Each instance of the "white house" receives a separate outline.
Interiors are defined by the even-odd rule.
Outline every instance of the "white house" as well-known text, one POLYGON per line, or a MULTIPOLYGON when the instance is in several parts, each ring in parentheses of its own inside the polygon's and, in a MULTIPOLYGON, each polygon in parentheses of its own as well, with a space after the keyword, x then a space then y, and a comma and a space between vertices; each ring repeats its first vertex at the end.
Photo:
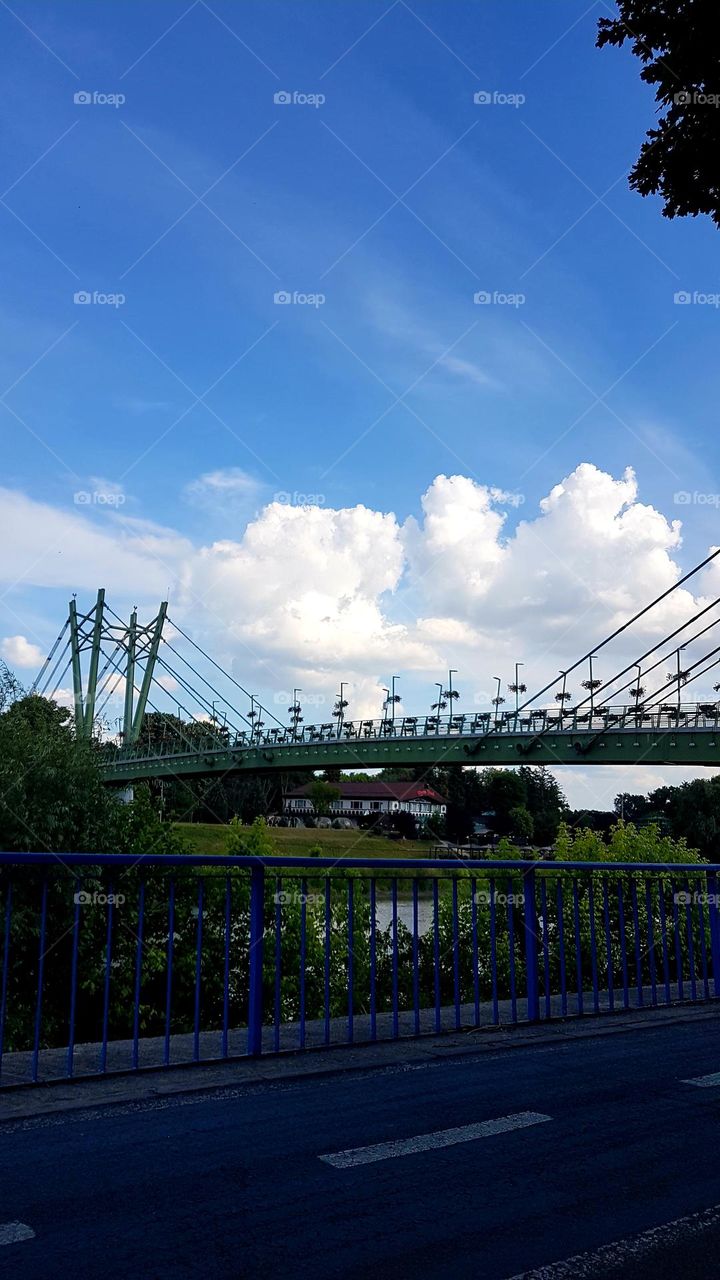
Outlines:
MULTIPOLYGON (((330 804, 330 813, 337 816, 350 817, 406 812, 420 819, 444 815, 446 811, 446 801, 440 794, 423 782, 370 781, 366 782, 341 782, 332 784, 340 793, 340 798, 330 804)), ((313 806, 309 794, 312 783, 287 792, 284 797, 284 814, 299 816, 313 814, 313 806)))

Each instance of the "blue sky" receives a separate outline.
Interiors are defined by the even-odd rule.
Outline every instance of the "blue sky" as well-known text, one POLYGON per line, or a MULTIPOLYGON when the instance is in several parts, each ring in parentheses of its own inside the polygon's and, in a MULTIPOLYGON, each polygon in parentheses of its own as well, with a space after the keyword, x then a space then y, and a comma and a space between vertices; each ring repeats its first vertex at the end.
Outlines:
MULTIPOLYGON (((677 562, 686 567, 713 541, 717 508, 703 499, 678 506, 677 491, 712 495, 717 458, 717 307, 674 303, 675 292, 716 288, 716 234, 709 220, 663 220, 659 201, 631 194, 625 178, 655 111, 630 52, 594 49, 596 19, 612 7, 551 0, 385 3, 162 2, 150 4, 28 3, 0 7, 0 30, 6 65, 1 261, 3 487, 117 538, 158 525, 195 548, 242 537, 246 523, 279 493, 337 510, 364 504, 373 511, 419 518, 421 497, 439 474, 458 474, 516 496, 506 507, 504 536, 583 461, 619 479, 628 465, 636 472, 641 501, 685 525, 677 562), (278 291, 324 296, 321 305, 274 302, 278 291), (80 292, 125 295, 121 305, 74 302, 80 292), (79 510, 76 493, 122 494, 122 507, 97 499, 79 510), (277 93, 323 96, 321 104, 273 101, 277 93), (73 101, 76 94, 125 96, 123 103, 73 101), (525 301, 475 303, 477 291, 525 301)), ((5 583, 3 634, 23 632, 43 648, 58 629, 74 575, 35 570, 20 550, 22 570, 5 583)), ((123 605, 133 590, 123 581, 104 583, 123 605)), ((136 593, 155 599, 155 576, 136 593)))

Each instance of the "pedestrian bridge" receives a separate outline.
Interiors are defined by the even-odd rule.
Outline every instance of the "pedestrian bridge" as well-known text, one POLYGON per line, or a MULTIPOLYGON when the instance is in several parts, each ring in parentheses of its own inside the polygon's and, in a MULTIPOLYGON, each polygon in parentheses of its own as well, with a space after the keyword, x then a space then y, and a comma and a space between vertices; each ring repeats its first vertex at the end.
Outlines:
POLYGON ((210 735, 206 746, 178 752, 176 744, 168 744, 167 750, 109 747, 101 769, 109 782, 130 782, 146 778, 338 767, 348 769, 376 767, 455 764, 492 765, 542 764, 546 765, 611 764, 713 765, 720 762, 720 727, 716 704, 685 704, 643 715, 634 707, 612 707, 597 713, 559 714, 551 710, 522 715, 509 714, 497 719, 485 713, 467 716, 382 719, 345 723, 339 732, 336 724, 307 725, 299 731, 277 727, 262 736, 243 732, 219 746, 210 735))
POLYGON ((52 697, 72 670, 75 734, 101 746, 103 775, 109 784, 127 784, 140 779, 337 768, 430 767, 442 765, 716 765, 719 757, 719 683, 712 684, 720 658, 720 597, 709 600, 667 634, 650 614, 720 554, 720 548, 533 694, 519 676, 525 663, 515 663, 514 678, 506 683, 511 709, 506 709, 500 676, 489 709, 464 712, 453 669, 439 682, 429 714, 400 715, 395 675, 389 678, 380 718, 349 719, 343 681, 326 722, 307 724, 297 688, 281 719, 271 708, 288 702, 287 693, 258 698, 222 667, 169 615, 164 601, 152 621, 141 625, 134 610, 128 624, 109 607, 102 588, 93 607, 83 614, 72 599, 65 623, 31 691, 52 697), (113 734, 103 714, 120 696, 124 707, 113 734), (628 662, 628 641, 638 623, 645 648, 628 662))

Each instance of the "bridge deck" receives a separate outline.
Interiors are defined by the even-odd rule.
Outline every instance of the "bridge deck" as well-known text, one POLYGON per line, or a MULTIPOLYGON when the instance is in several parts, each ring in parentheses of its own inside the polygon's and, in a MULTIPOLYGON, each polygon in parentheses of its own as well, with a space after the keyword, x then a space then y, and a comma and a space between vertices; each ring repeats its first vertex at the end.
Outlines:
POLYGON ((481 717, 455 717, 436 727, 421 726, 413 717, 393 722, 362 722, 353 725, 312 727, 297 735, 277 730, 260 740, 240 738, 181 751, 145 751, 117 749, 102 765, 107 782, 127 782, 153 777, 193 775, 200 776, 279 770, 433 765, 444 764, 486 765, 537 764, 551 765, 636 764, 713 766, 720 758, 720 727, 716 709, 695 705, 676 712, 668 710, 638 719, 635 708, 618 708, 593 717, 587 715, 551 720, 541 713, 527 717, 508 716, 488 728, 481 717))

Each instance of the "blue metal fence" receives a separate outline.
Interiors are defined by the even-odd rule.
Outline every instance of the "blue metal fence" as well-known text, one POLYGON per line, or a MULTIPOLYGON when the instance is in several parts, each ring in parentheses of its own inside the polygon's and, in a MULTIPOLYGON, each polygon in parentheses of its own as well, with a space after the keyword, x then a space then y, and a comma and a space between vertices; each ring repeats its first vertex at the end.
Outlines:
POLYGON ((706 1000, 717 997, 720 972, 719 866, 485 861, 464 863, 403 859, 252 858, 26 854, 0 854, 2 976, 0 982, 0 1087, 309 1048, 706 1000))

